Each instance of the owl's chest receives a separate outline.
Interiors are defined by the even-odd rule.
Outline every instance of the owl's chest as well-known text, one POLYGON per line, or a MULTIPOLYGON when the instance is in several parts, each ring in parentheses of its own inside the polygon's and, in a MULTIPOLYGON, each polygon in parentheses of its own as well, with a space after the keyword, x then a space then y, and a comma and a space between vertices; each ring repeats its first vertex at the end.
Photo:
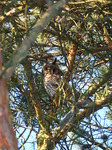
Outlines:
POLYGON ((48 74, 44 77, 44 85, 45 89, 49 96, 53 97, 56 93, 59 83, 60 79, 59 77, 53 74, 52 75, 48 74))

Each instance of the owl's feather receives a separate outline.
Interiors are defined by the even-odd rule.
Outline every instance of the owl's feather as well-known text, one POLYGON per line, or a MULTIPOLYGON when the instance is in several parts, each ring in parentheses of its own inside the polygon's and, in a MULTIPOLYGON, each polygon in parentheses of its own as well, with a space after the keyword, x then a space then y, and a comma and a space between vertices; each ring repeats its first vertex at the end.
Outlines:
POLYGON ((60 83, 61 77, 63 74, 62 72, 56 64, 56 58, 55 60, 52 64, 48 63, 50 64, 47 63, 44 65, 43 66, 44 82, 44 86, 47 93, 50 97, 51 97, 55 96, 57 89, 60 83))

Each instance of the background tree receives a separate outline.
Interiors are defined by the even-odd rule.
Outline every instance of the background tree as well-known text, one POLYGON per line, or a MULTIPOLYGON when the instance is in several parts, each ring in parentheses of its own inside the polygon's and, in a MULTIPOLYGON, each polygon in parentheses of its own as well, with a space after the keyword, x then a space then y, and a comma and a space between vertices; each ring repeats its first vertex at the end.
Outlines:
POLYGON ((75 144, 81 145, 82 149, 111 149, 112 141, 112 127, 111 123, 107 118, 106 112, 111 115, 112 91, 112 79, 111 75, 112 71, 112 0, 95 0, 91 1, 87 0, 79 1, 81 0, 71 1, 64 0, 58 1, 49 0, 47 1, 43 0, 35 1, 20 0, 16 1, 11 0, 9 1, 4 0, 0 2, 0 45, 1 43, 0 56, 0 103, 0 148, 17 149, 12 128, 10 118, 12 119, 14 132, 15 131, 18 142, 18 149, 24 148, 37 149, 33 146, 37 144, 38 150, 51 149, 74 149, 75 144), (56 63, 62 73, 61 81, 57 90, 56 96, 50 97, 44 89, 42 67, 47 62, 50 66, 55 59, 57 59, 56 63), (8 110, 7 87, 6 89, 5 79, 7 84, 10 101, 9 100, 10 116, 8 110), (34 139, 33 143, 31 139, 32 135, 34 139), (28 142, 31 143, 29 148, 28 142), (11 147, 12 143, 15 145, 11 147), (11 135, 12 139, 8 136, 11 135), (9 125, 9 127, 4 125, 9 125))

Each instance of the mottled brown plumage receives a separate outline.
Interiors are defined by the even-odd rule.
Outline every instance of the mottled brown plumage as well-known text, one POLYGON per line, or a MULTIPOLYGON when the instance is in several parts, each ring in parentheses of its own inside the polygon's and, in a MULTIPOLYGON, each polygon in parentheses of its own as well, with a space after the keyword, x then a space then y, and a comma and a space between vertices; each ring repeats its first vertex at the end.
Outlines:
POLYGON ((55 61, 52 63, 51 64, 49 63, 44 64, 43 67, 44 81, 44 86, 46 91, 50 97, 54 97, 57 91, 57 89, 60 83, 61 77, 63 74, 62 72, 56 64, 56 58, 55 61))

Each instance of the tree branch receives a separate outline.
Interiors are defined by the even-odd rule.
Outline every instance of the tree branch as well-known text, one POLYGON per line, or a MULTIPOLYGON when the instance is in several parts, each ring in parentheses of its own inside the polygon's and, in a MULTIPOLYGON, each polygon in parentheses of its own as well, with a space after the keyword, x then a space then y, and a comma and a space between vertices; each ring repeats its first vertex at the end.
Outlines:
POLYGON ((82 109, 80 112, 78 108, 77 110, 77 106, 81 105, 80 104, 79 102, 77 103, 76 104, 69 112, 60 124, 53 136, 54 138, 55 140, 56 138, 57 143, 63 136, 63 135, 67 133, 67 131, 73 128, 72 124, 76 124, 75 125, 79 123, 81 121, 86 117, 87 117, 93 112, 95 112, 103 107, 103 105, 107 104, 112 102, 112 92, 110 95, 105 98, 99 99, 98 98, 95 102, 91 102, 87 107, 88 108, 82 109))
POLYGON ((17 65, 18 64, 27 56, 27 51, 35 41, 37 37, 43 30, 53 17, 54 18, 58 13, 59 15, 60 9, 61 11, 62 6, 68 2, 68 0, 62 0, 58 2, 55 5, 51 6, 48 10, 42 17, 38 22, 37 20, 37 22, 32 30, 22 43, 21 45, 16 51, 13 55, 12 57, 6 66, 5 70, 1 73, 0 78, 4 73, 6 78, 8 80, 9 80, 13 73, 15 68, 17 65))

